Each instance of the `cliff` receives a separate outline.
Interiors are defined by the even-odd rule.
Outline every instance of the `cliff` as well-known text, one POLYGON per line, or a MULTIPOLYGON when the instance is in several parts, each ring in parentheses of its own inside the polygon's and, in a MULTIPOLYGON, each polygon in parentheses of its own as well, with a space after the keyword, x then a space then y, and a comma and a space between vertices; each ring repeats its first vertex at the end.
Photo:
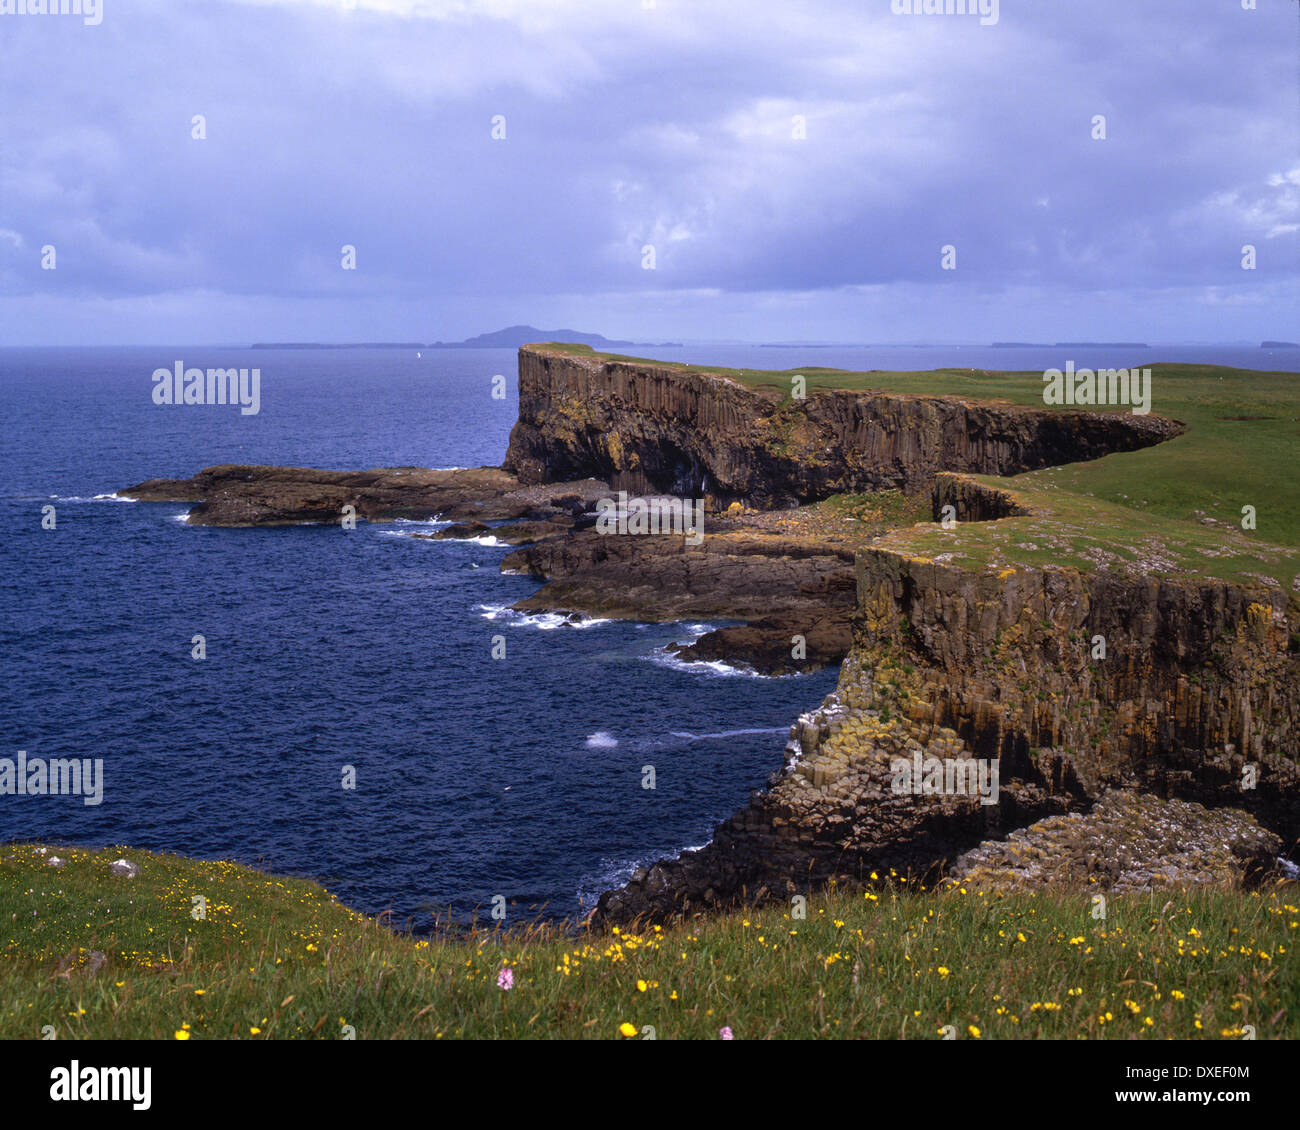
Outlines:
MULTIPOLYGON (((1143 858, 1145 875, 1248 874, 1300 837, 1300 729, 1293 721, 1300 703, 1296 597, 1266 588, 1251 591, 1232 584, 1086 574, 1054 568, 973 572, 881 549, 866 549, 857 559, 858 632, 835 693, 792 727, 784 765, 747 807, 718 827, 709 846, 639 872, 628 885, 601 898, 596 921, 663 920, 738 901, 763 902, 834 881, 852 886, 892 872, 931 883, 946 871, 1004 883, 1024 875, 1024 847, 992 848, 1018 828, 1055 845, 1034 873, 1123 887, 1136 883, 1132 870, 1113 866, 1120 856, 1143 858), (899 794, 894 788, 893 764, 916 756, 997 761, 1001 791, 994 805, 969 796, 899 794), (1130 791, 1154 798, 1137 806, 1116 798, 1130 791), (1059 828, 1073 833, 1063 848, 1059 828)), ((936 488, 935 500, 952 498, 957 486, 949 481, 936 488)))
POLYGON ((776 386, 743 384, 734 377, 702 369, 601 356, 569 347, 527 346, 519 352, 519 411, 503 466, 527 484, 591 476, 609 482, 615 490, 709 498, 718 509, 736 501, 755 507, 789 506, 818 500, 837 493, 897 489, 914 492, 928 489, 939 470, 1005 475, 1149 446, 1181 433, 1179 422, 1153 416, 1081 411, 1064 412, 946 397, 810 388, 803 400, 776 386))
MULTIPOLYGON (((591 474, 630 492, 706 495, 712 506, 787 507, 839 494, 893 490, 927 494, 934 522, 955 516, 957 525, 918 526, 856 545, 852 643, 835 693, 793 725, 784 764, 745 808, 718 826, 708 846, 639 871, 626 886, 601 897, 596 924, 672 918, 739 901, 760 902, 832 882, 869 885, 890 872, 931 883, 945 873, 1018 880, 1029 874, 1127 887, 1160 877, 1205 882, 1257 874, 1300 836, 1300 731, 1292 721, 1300 702, 1300 618, 1292 550, 1249 542, 1234 525, 1207 517, 1173 523, 1075 488, 1065 501, 1049 478, 1022 492, 969 477, 1010 475, 1147 448, 1185 433, 1183 423, 1162 417, 1041 409, 965 397, 814 387, 801 402, 769 379, 530 346, 520 352, 520 410, 504 465, 526 483, 591 474), (894 788, 896 763, 916 757, 995 763, 1001 785, 994 804, 973 796, 902 794, 894 788), (1019 858, 1036 853, 1061 858, 1021 869, 1019 858)), ((526 549, 516 561, 555 581, 535 599, 540 608, 559 593, 570 569, 595 584, 573 542, 526 549)), ((604 599, 615 607, 636 585, 640 548, 616 552, 624 574, 604 599)))

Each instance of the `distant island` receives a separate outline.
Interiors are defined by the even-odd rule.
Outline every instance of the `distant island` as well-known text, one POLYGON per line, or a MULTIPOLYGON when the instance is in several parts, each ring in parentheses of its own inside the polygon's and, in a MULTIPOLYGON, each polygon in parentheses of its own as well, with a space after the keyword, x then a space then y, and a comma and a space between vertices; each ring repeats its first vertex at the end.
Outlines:
POLYGON ((1263 349, 1291 349, 1300 348, 1300 343, 1284 341, 1263 341, 1260 347, 1263 349))
POLYGON ((564 329, 548 331, 527 325, 516 325, 456 342, 435 342, 426 344, 418 342, 322 343, 254 343, 252 349, 400 349, 517 348, 531 343, 558 342, 588 345, 602 352, 611 348, 644 347, 665 348, 682 346, 676 342, 650 343, 608 339, 602 335, 564 329))
POLYGON ((435 342, 429 348, 518 348, 524 345, 552 341, 589 345, 598 351, 609 347, 652 346, 659 348, 682 346, 677 342, 649 343, 607 339, 603 335, 563 329, 547 331, 528 325, 515 325, 498 331, 482 334, 457 342, 435 342))

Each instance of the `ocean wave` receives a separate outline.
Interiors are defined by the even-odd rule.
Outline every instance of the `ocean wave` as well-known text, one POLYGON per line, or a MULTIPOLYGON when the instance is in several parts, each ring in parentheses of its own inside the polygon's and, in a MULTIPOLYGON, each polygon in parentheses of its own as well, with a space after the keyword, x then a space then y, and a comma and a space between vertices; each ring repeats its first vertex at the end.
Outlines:
POLYGON ((576 629, 585 629, 614 622, 605 618, 584 618, 577 620, 572 620, 562 614, 549 612, 539 613, 528 613, 515 610, 505 605, 497 606, 481 604, 475 607, 483 618, 497 622, 503 622, 516 627, 529 627, 541 630, 553 630, 564 627, 576 629))
POLYGON ((448 542, 470 543, 486 547, 500 547, 506 545, 493 535, 482 535, 478 536, 465 538, 445 538, 437 540, 448 542))
POLYGON ((50 495, 49 498, 55 501, 69 503, 113 502, 134 503, 141 500, 121 496, 115 492, 98 494, 90 497, 80 496, 68 496, 50 495))
POLYGON ((611 749, 617 747, 619 743, 608 731, 598 731, 586 737, 585 746, 590 749, 611 749))
POLYGON ((693 741, 751 735, 788 734, 789 730, 788 726, 782 727, 752 728, 722 731, 715 733, 694 734, 689 732, 675 731, 670 732, 671 736, 693 741))
POLYGON ((671 851, 640 855, 631 859, 603 859, 599 870, 581 879, 576 893, 586 911, 593 910, 603 892, 623 887, 639 868, 648 868, 661 861, 678 859, 686 852, 703 850, 712 841, 707 839, 704 843, 681 848, 674 855, 671 851))
POLYGON ((687 660, 664 649, 657 649, 645 658, 659 666, 690 673, 729 678, 742 677, 748 678, 769 679, 799 677, 799 673, 777 676, 766 675, 746 665, 733 664, 718 660, 687 660))

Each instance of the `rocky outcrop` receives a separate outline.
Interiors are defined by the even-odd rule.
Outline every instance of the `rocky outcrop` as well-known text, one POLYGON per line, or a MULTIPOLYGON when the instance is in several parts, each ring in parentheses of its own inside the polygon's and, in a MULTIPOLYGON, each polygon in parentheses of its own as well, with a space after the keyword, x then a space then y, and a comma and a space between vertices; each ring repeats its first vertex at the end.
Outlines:
POLYGON ((531 545, 508 556, 501 568, 549 580, 538 592, 514 605, 519 611, 571 613, 658 622, 698 619, 744 620, 746 625, 718 628, 692 643, 674 646, 673 651, 686 660, 743 663, 766 675, 812 670, 842 661, 852 641, 851 622, 855 600, 852 549, 815 539, 786 537, 746 529, 742 523, 719 519, 713 531, 696 547, 680 536, 617 536, 586 529, 531 545))
POLYGON ((354 506, 356 518, 368 521, 421 520, 436 518, 484 522, 531 518, 546 520, 564 519, 566 526, 610 491, 607 485, 593 480, 544 486, 524 484, 499 468, 448 469, 394 468, 347 472, 275 466, 221 465, 210 467, 185 480, 153 479, 121 490, 122 496, 145 501, 184 501, 196 503, 187 516, 188 524, 215 526, 267 526, 297 524, 339 524, 346 506, 354 506))
POLYGON ((746 386, 727 376, 702 369, 635 360, 618 360, 545 346, 527 346, 519 354, 519 417, 512 431, 504 467, 526 483, 545 483, 592 475, 634 493, 706 497, 718 508, 736 501, 763 508, 801 504, 839 493, 889 489, 928 490, 937 471, 1010 474, 1149 446, 1179 434, 1182 424, 1155 416, 1026 408, 957 398, 809 389, 805 400, 775 388, 746 386))
POLYGON ((968 852, 1041 819, 1090 811, 1096 800, 1116 788, 1193 802, 1211 809, 1220 832, 1250 817, 1292 846, 1300 835, 1300 730, 1293 721, 1300 706, 1300 656, 1291 644, 1298 607, 1294 595, 1212 581, 1182 582, 1048 568, 974 572, 869 547, 857 557, 858 630, 835 694, 793 728, 784 767, 742 812, 720 825, 708 847, 648 869, 600 901, 594 921, 662 920, 737 901, 784 897, 831 881, 859 885, 891 871, 933 881, 968 852), (999 787, 996 804, 968 795, 898 792, 897 764, 915 758, 997 764, 999 787))
POLYGON ((1089 813, 1050 817, 1012 834, 1003 841, 987 842, 957 858, 948 876, 976 888, 1001 890, 1088 886, 1097 891, 1142 892, 1170 886, 1251 884, 1277 872, 1276 859, 1283 843, 1278 836, 1260 827, 1253 817, 1236 809, 1209 809, 1191 802, 1165 799, 1128 790, 1107 792, 1089 813))

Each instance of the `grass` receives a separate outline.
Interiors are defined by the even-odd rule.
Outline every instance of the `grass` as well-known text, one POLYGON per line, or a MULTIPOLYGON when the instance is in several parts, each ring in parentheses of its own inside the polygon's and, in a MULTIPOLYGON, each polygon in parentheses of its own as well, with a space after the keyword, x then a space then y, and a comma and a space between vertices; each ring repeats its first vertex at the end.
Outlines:
POLYGON ((739 1039, 779 1037, 941 1038, 946 1028, 957 1038, 1240 1039, 1249 1025, 1259 1039, 1300 1037, 1300 987, 1293 956, 1299 915, 1296 886, 1246 893, 1215 889, 1111 897, 1105 920, 1093 919, 1089 891, 994 895, 960 888, 920 893, 887 884, 867 895, 832 891, 809 896, 804 920, 789 907, 729 913, 682 926, 603 936, 538 925, 416 940, 344 907, 314 882, 270 876, 232 863, 199 861, 126 849, 51 848, 67 861, 56 871, 33 844, 0 847, 0 1037, 38 1039, 49 1025, 58 1039, 594 1038, 716 1039, 725 1026, 739 1039), (124 854, 142 868, 134 880, 110 876, 108 862, 124 854), (206 898, 206 919, 191 917, 196 894, 206 898), (496 984, 503 967, 515 978, 508 992, 496 984))
MULTIPOLYGON (((977 568, 1053 564, 1089 570, 1137 568, 1152 575, 1203 577, 1292 589, 1300 570, 1300 438, 1300 375, 1207 365, 1151 364, 1152 413, 1185 422, 1185 434, 1154 447, 1007 477, 979 476, 980 481, 1013 491, 1035 514, 991 523, 961 523, 951 532, 929 523, 884 541, 885 547, 977 568), (1242 528, 1245 506, 1255 509, 1255 529, 1242 528)), ((678 369, 726 377, 751 386, 789 391, 792 375, 803 374, 809 391, 840 389, 968 398, 1042 408, 1043 373, 955 369, 909 372, 849 372, 813 366, 777 371, 674 365, 678 369)), ((658 365, 669 363, 594 353, 585 346, 547 345, 559 352, 658 365)))

